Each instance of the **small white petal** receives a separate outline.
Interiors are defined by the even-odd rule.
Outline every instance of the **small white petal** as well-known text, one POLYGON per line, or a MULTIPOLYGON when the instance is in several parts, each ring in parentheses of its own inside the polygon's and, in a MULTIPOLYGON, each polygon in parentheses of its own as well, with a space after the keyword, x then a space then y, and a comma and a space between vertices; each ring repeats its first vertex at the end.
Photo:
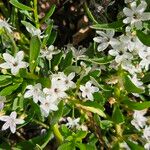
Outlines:
POLYGON ((109 43, 107 42, 105 43, 103 43, 99 44, 97 49, 98 51, 102 51, 106 49, 108 47, 109 43))
POLYGON ((15 123, 18 124, 23 124, 25 121, 22 119, 15 119, 15 123))
POLYGON ((14 133, 16 132, 16 124, 12 124, 10 127, 11 132, 14 133))
POLYGON ((17 115, 18 114, 14 111, 15 112, 11 112, 10 117, 14 119, 16 119, 17 115))
POLYGON ((2 130, 5 130, 9 128, 9 122, 7 122, 5 123, 4 124, 2 127, 2 130))
POLYGON ((22 61, 24 57, 24 52, 23 51, 19 51, 16 55, 15 60, 18 62, 22 61))
POLYGON ((5 62, 7 63, 4 63, 0 64, 0 68, 8 69, 11 68, 9 63, 5 62))
POLYGON ((5 53, 4 52, 3 57, 5 61, 10 63, 14 63, 15 61, 14 57, 7 53, 5 53))
POLYGON ((2 121, 6 121, 11 117, 7 116, 0 116, 0 120, 2 121))

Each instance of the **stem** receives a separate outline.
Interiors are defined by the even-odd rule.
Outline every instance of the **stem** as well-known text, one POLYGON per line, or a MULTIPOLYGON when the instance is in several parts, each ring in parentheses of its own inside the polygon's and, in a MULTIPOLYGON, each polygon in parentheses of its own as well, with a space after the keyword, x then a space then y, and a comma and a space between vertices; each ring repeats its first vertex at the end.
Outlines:
POLYGON ((37 4, 37 0, 34 0, 34 12, 35 24, 37 28, 39 28, 39 24, 38 11, 37 4))
POLYGON ((63 137, 60 132, 58 128, 58 124, 55 124, 53 127, 53 132, 59 144, 61 144, 63 141, 63 137))
POLYGON ((49 129, 49 126, 37 120, 33 119, 34 122, 42 126, 47 129, 49 129))

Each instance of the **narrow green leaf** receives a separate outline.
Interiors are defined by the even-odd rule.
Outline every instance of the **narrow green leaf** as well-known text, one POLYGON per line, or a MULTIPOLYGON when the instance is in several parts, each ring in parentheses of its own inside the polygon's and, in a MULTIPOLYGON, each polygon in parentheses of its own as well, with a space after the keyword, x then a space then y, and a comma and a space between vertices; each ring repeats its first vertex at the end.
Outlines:
POLYGON ((52 16, 56 8, 56 5, 52 5, 49 11, 48 10, 48 14, 47 12, 45 16, 41 21, 40 24, 44 23, 44 22, 52 16))
POLYGON ((127 92, 132 93, 142 93, 145 91, 143 89, 139 88, 136 86, 135 85, 131 80, 127 74, 124 74, 123 76, 123 80, 124 86, 127 91, 127 92))
POLYGON ((9 78, 10 80, 11 76, 7 75, 0 75, 0 81, 1 81, 5 80, 9 78))
POLYGON ((50 45, 54 44, 55 41, 57 37, 57 31, 53 30, 51 33, 51 36, 50 34, 48 41, 47 39, 47 44, 50 45))
POLYGON ((84 7, 85 11, 90 19, 95 23, 98 24, 98 22, 97 22, 89 8, 88 9, 87 3, 84 3, 84 7))
POLYGON ((61 61, 60 65, 61 69, 62 70, 63 70, 67 67, 72 65, 73 55, 72 51, 69 51, 66 55, 65 59, 61 61))
POLYGON ((33 36, 31 39, 30 44, 30 48, 29 63, 29 67, 31 72, 33 73, 35 68, 37 64, 37 60, 40 53, 40 46, 41 46, 39 38, 37 36, 33 36))
POLYGON ((4 87, 11 84, 12 83, 12 79, 9 79, 8 77, 8 79, 0 81, 0 87, 4 87))
POLYGON ((74 145, 73 147, 71 142, 66 142, 68 143, 63 143, 63 144, 59 146, 57 150, 74 150, 75 149, 74 145))
POLYGON ((47 45, 48 40, 50 37, 52 30, 53 26, 53 22, 51 23, 50 23, 46 29, 45 34, 46 35, 43 39, 42 46, 43 47, 47 45))
POLYGON ((91 112, 98 114, 100 116, 105 118, 106 116, 104 112, 99 108, 92 107, 90 106, 86 106, 82 104, 83 105, 79 104, 76 104, 77 106, 78 107, 91 112))
POLYGON ((115 105, 113 111, 112 120, 115 122, 113 123, 119 124, 124 122, 124 117, 118 105, 115 105))
POLYGON ((15 98, 13 102, 12 110, 16 110, 18 107, 18 98, 15 98))
POLYGON ((98 58, 94 58, 90 59, 82 58, 80 59, 82 60, 96 64, 107 64, 114 60, 114 58, 110 56, 104 56, 106 57, 98 58))
POLYGON ((20 9, 29 11, 33 11, 34 10, 30 7, 23 4, 19 2, 17 1, 19 0, 10 0, 10 3, 16 7, 20 9))
POLYGON ((149 46, 150 46, 150 35, 146 34, 143 32, 139 30, 137 31, 136 32, 136 33, 139 39, 144 45, 149 46))
POLYGON ((96 24, 90 27, 97 30, 105 29, 105 30, 109 29, 112 30, 110 29, 118 30, 116 29, 120 28, 124 26, 124 22, 123 24, 122 20, 117 21, 112 23, 106 24, 96 24))
POLYGON ((61 101, 58 106, 59 110, 58 108, 58 111, 54 112, 52 118, 52 120, 50 122, 52 126, 57 123, 62 116, 63 112, 63 106, 64 108, 63 101, 61 101))
POLYGON ((128 140, 126 140, 126 142, 131 149, 132 150, 143 150, 145 149, 141 146, 128 140))
POLYGON ((150 101, 140 102, 134 102, 128 99, 125 99, 121 102, 128 106, 128 108, 136 110, 142 110, 148 108, 150 108, 150 101))
POLYGON ((20 85, 21 84, 15 84, 13 85, 7 86, 7 87, 2 90, 1 89, 0 96, 6 96, 11 94, 16 90, 17 90, 20 85))
POLYGON ((68 66, 64 71, 64 73, 68 75, 69 74, 72 72, 78 73, 77 74, 81 72, 81 67, 79 66, 68 66))

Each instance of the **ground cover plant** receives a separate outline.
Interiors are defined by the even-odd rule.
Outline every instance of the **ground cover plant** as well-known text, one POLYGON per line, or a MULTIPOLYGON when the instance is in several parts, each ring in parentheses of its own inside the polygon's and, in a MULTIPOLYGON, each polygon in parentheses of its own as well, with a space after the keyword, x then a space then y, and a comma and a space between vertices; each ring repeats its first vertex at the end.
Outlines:
POLYGON ((0 3, 0 149, 5 150, 13 149, 14 150, 45 150, 98 150, 126 150, 150 150, 150 91, 150 0, 92 0, 88 1, 84 0, 57 0, 30 0, 26 1, 20 0, 1 0, 0 3))

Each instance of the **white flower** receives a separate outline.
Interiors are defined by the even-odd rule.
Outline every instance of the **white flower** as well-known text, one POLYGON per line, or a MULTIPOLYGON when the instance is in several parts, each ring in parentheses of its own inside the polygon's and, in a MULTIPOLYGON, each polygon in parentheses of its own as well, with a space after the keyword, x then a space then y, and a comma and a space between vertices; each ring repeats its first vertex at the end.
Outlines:
POLYGON ((87 57, 85 54, 85 53, 87 49, 82 46, 78 46, 77 50, 72 44, 68 44, 67 47, 67 51, 70 51, 70 49, 73 53, 73 55, 76 60, 81 60, 79 59, 87 57))
POLYGON ((4 102, 6 101, 6 97, 4 96, 0 96, 0 112, 4 107, 4 102))
POLYGON ((44 56, 47 60, 51 60, 53 57, 53 55, 55 55, 59 53, 61 51, 59 50, 55 50, 55 47, 52 45, 50 45, 46 50, 44 49, 41 50, 41 57, 44 58, 44 56))
POLYGON ((73 119, 69 117, 67 117, 67 121, 68 121, 66 124, 67 127, 70 128, 79 128, 77 127, 81 125, 79 125, 80 118, 73 119))
POLYGON ((14 28, 10 25, 9 25, 7 21, 0 19, 0 29, 3 28, 4 28, 10 33, 12 33, 12 28, 14 28))
POLYGON ((146 124, 147 118, 143 116, 146 114, 147 110, 143 110, 139 111, 135 110, 133 116, 133 121, 132 119, 131 123, 137 130, 141 130, 141 128, 143 128, 146 124))
POLYGON ((150 141, 150 126, 145 126, 144 130, 143 131, 143 138, 144 138, 148 141, 150 141))
POLYGON ((82 96, 83 98, 87 98, 92 101, 93 101, 93 95, 92 94, 99 91, 100 90, 96 87, 91 85, 93 84, 89 81, 84 85, 86 86, 80 85, 80 89, 82 92, 82 96))
POLYGON ((143 60, 141 60, 139 65, 143 68, 145 68, 146 72, 147 71, 149 70, 150 62, 150 47, 148 47, 144 50, 142 50, 140 49, 139 53, 139 57, 143 60))
POLYGON ((144 13, 145 10, 147 6, 147 3, 144 1, 142 1, 137 7, 137 3, 135 2, 130 3, 131 9, 130 9, 126 7, 123 9, 124 14, 128 17, 126 18, 122 21, 126 24, 131 24, 132 27, 134 27, 134 26, 138 29, 142 29, 142 21, 150 20, 150 13, 146 12, 144 13))
POLYGON ((63 81, 62 80, 58 80, 58 77, 54 78, 54 76, 51 81, 51 88, 44 88, 43 91, 46 95, 49 95, 57 99, 62 99, 67 97, 67 94, 64 92, 67 90, 65 85, 63 81))
POLYGON ((28 98, 33 97, 33 101, 36 103, 41 100, 39 99, 43 97, 43 95, 42 90, 41 92, 42 87, 40 83, 37 83, 37 84, 33 86, 34 85, 29 85, 25 88, 28 89, 25 93, 24 96, 24 98, 28 98))
POLYGON ((41 99, 40 103, 41 102, 40 106, 42 114, 46 117, 48 116, 51 111, 57 111, 58 109, 57 104, 58 106, 58 102, 54 97, 50 96, 48 96, 44 99, 41 99))
POLYGON ((10 54, 6 53, 3 54, 3 57, 6 62, 1 64, 0 65, 1 68, 6 69, 11 69, 11 73, 14 75, 18 75, 17 74, 21 68, 26 68, 28 65, 28 63, 27 63, 23 61, 22 61, 24 57, 24 53, 23 51, 19 51, 16 55, 15 57, 11 56, 10 54))
POLYGON ((16 119, 17 113, 15 112, 12 112, 10 115, 10 116, 3 115, 5 116, 0 116, 0 120, 3 121, 7 122, 2 126, 2 130, 6 130, 6 129, 10 128, 11 132, 14 133, 16 132, 16 125, 19 124, 23 124, 24 122, 24 120, 22 119, 16 119))
POLYGON ((148 141, 144 146, 145 150, 150 150, 150 141, 148 141))
POLYGON ((106 49, 110 44, 111 42, 112 44, 112 40, 115 33, 114 30, 106 30, 106 33, 102 31, 97 31, 95 32, 101 36, 96 37, 93 39, 95 42, 100 43, 98 46, 97 50, 100 51, 102 51, 106 49))

